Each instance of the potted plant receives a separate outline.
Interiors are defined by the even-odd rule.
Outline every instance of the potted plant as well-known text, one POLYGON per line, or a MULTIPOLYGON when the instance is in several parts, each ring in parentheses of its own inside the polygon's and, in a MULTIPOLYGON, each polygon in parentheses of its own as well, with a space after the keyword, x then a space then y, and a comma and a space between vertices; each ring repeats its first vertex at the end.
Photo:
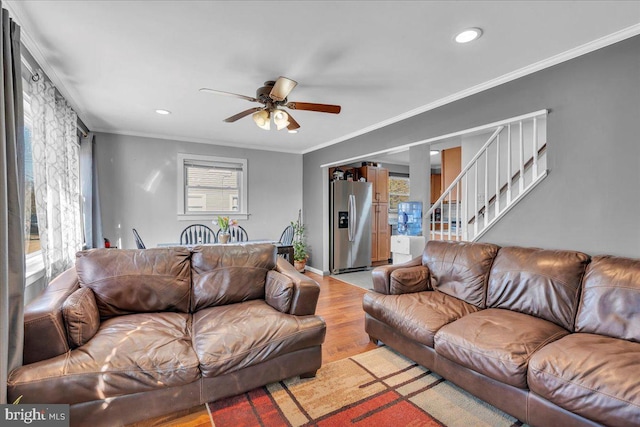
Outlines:
POLYGON ((227 217, 217 216, 217 223, 220 229, 219 238, 220 243, 228 243, 230 236, 230 226, 234 226, 238 224, 236 220, 231 220, 227 217))
POLYGON ((299 210, 298 220, 294 223, 292 220, 291 224, 294 230, 293 248, 294 250, 294 266, 298 272, 304 272, 306 264, 308 258, 307 247, 304 238, 305 228, 302 223, 301 214, 301 210, 299 210))

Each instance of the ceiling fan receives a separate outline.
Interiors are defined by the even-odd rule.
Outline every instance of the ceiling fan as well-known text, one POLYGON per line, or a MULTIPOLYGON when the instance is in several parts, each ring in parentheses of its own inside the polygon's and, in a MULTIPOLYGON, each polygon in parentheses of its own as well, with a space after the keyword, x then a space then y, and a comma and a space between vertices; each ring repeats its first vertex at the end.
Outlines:
POLYGON ((281 76, 275 81, 266 81, 263 86, 257 89, 255 98, 238 94, 206 88, 201 88, 200 91, 220 95, 236 97, 249 101, 263 104, 263 107, 255 107, 241 112, 225 119, 225 122, 231 123, 251 114, 255 123, 262 129, 269 130, 272 117, 278 131, 285 128, 294 133, 300 126, 296 120, 282 108, 284 107, 294 110, 304 110, 336 114, 340 113, 341 107, 336 105, 288 101, 287 97, 298 83, 291 79, 281 76))

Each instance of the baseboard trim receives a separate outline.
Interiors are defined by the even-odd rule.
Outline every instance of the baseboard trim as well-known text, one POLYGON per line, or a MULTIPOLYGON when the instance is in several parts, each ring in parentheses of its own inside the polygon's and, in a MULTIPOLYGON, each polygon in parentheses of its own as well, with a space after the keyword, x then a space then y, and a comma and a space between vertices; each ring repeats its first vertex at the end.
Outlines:
POLYGON ((329 275, 329 272, 325 272, 321 270, 315 268, 308 265, 306 266, 305 267, 305 271, 309 271, 316 274, 323 276, 325 276, 329 275))

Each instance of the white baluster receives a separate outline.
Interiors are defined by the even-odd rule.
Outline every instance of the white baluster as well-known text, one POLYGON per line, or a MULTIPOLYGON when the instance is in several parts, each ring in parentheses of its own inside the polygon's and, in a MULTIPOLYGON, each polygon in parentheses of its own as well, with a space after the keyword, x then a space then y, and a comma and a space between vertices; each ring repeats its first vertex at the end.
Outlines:
POLYGON ((519 150, 520 148, 519 157, 519 192, 518 196, 521 196, 524 190, 524 146, 523 133, 523 129, 522 120, 519 123, 519 150))
POLYGON ((507 157, 507 206, 509 206, 511 202, 512 194, 512 188, 511 190, 512 182, 512 168, 511 161, 512 163, 511 150, 511 126, 509 123, 508 128, 508 134, 507 157))
POLYGON ((483 196, 484 204, 484 228, 486 228, 488 224, 488 216, 489 218, 488 211, 489 211, 488 206, 488 200, 489 202, 488 193, 488 182, 489 174, 488 176, 489 169, 488 156, 488 147, 484 154, 485 158, 484 182, 484 198, 483 196))
POLYGON ((496 188, 494 215, 496 219, 500 211, 500 135, 498 135, 496 141, 496 188))
POLYGON ((467 170, 464 176, 464 189, 465 197, 464 195, 463 214, 462 226, 463 238, 465 241, 469 241, 468 230, 468 209, 470 206, 468 192, 469 194, 468 181, 468 176, 469 174, 467 170))
POLYGON ((460 187, 462 183, 461 179, 456 187, 456 215, 455 219, 456 223, 456 240, 460 242, 460 206, 461 202, 460 195, 460 187))
MULTIPOLYGON (((452 222, 451 203, 451 198, 448 207, 448 225, 447 236, 447 240, 451 240, 451 226, 452 222)), ((457 199, 456 202, 457 204, 457 199)))
POLYGON ((538 150, 537 123, 537 119, 535 116, 533 119, 533 162, 532 177, 532 181, 536 180, 538 176, 538 150))
POLYGON ((445 211, 444 213, 445 206, 445 202, 449 196, 450 192, 446 192, 442 200, 441 209, 440 225, 439 229, 439 233, 440 239, 438 240, 444 240, 444 226, 443 228, 444 222, 444 217, 445 211))
POLYGON ((476 159, 475 166, 475 174, 474 197, 474 239, 478 232, 479 213, 478 210, 478 163, 476 159))
POLYGON ((435 227, 435 210, 437 206, 437 204, 434 204, 432 208, 431 219, 430 217, 429 236, 429 240, 434 240, 434 236, 433 232, 435 227))

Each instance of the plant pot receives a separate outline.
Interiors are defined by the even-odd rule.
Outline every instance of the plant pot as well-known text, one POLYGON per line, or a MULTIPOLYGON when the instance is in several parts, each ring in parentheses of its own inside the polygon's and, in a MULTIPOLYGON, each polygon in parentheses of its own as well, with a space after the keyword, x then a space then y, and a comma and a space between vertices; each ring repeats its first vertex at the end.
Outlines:
POLYGON ((229 242, 230 238, 230 234, 228 233, 220 233, 219 236, 219 242, 223 244, 225 244, 229 242))
POLYGON ((294 260, 294 265, 295 269, 299 272, 305 272, 306 260, 294 260))

